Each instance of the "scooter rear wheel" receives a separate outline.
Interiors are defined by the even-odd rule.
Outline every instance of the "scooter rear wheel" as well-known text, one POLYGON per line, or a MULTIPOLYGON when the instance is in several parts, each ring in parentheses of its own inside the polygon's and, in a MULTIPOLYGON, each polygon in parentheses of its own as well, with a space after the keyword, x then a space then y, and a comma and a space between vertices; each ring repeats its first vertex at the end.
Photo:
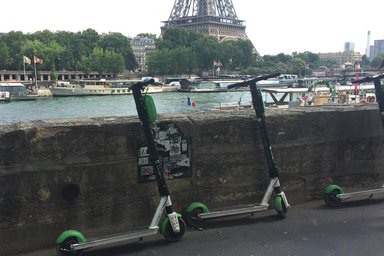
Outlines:
POLYGON ((170 222, 167 223, 163 234, 166 240, 170 242, 176 242, 182 239, 183 236, 186 230, 186 225, 184 221, 181 217, 178 217, 179 224, 180 228, 180 232, 176 233, 173 230, 170 222))
POLYGON ((195 208, 190 212, 187 212, 185 213, 187 224, 192 227, 199 229, 202 228, 203 225, 205 221, 199 217, 200 214, 205 212, 204 211, 203 208, 199 207, 195 208))
POLYGON ((325 193, 324 198, 324 200, 327 206, 334 207, 336 207, 340 205, 342 201, 337 196, 338 194, 342 194, 343 193, 340 189, 336 188, 333 189, 333 190, 328 193, 325 193))
POLYGON ((71 245, 73 244, 77 244, 78 243, 78 239, 75 237, 69 237, 66 239, 61 243, 56 246, 57 255, 60 256, 79 256, 82 254, 83 250, 75 251, 71 249, 71 245))

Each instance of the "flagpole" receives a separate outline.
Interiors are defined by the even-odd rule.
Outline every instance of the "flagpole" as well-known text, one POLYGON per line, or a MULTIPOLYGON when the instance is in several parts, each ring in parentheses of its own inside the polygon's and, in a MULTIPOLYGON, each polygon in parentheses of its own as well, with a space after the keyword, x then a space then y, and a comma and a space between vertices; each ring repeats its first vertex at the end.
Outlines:
POLYGON ((25 77, 26 77, 25 70, 25 59, 23 55, 23 61, 24 75, 24 82, 26 80, 25 77))
POLYGON ((34 63, 35 77, 35 89, 37 90, 38 89, 37 84, 37 75, 36 64, 35 55, 34 57, 34 63))

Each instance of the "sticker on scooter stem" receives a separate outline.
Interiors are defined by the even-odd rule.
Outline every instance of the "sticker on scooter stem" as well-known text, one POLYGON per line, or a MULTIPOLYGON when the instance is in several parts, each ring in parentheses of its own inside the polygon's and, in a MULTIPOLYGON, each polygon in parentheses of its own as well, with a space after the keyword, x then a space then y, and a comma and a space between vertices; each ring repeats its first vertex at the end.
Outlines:
MULTIPOLYGON (((180 129, 175 124, 168 122, 161 122, 152 126, 154 137, 160 157, 160 164, 162 169, 164 169, 164 176, 168 179, 191 177, 191 139, 184 136, 180 129)), ((153 163, 150 162, 147 145, 144 139, 138 139, 138 178, 139 182, 144 182, 156 180, 153 170, 154 170, 153 163)))

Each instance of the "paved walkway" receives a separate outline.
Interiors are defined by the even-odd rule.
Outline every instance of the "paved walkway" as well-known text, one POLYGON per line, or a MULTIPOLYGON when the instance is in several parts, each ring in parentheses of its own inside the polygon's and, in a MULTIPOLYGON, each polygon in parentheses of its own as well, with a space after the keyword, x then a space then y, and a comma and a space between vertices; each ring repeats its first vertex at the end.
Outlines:
MULTIPOLYGON (((158 256, 162 255, 205 256, 273 256, 278 255, 293 256, 362 256, 366 255, 373 256, 384 256, 384 199, 377 199, 344 203, 341 207, 335 208, 326 207, 323 201, 313 201, 303 204, 292 206, 284 220, 280 220, 273 210, 259 213, 252 216, 241 216, 211 220, 206 223, 203 231, 188 229, 183 239, 176 243, 167 243, 161 235, 145 238, 143 241, 117 245, 112 247, 95 249, 85 252, 83 256, 121 256, 130 255, 141 256, 154 255, 158 256)), ((51 249, 22 255, 26 256, 55 256, 55 251, 51 249)))

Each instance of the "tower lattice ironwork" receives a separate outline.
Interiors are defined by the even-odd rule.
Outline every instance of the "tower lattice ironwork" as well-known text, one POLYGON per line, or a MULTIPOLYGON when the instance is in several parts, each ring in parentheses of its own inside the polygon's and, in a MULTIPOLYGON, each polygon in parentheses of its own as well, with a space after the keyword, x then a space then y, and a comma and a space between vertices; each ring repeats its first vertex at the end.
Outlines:
POLYGON ((247 34, 246 36, 244 21, 238 19, 232 0, 175 0, 174 6, 168 20, 163 22, 164 24, 161 28, 162 33, 168 28, 181 28, 202 33, 207 35, 216 36, 220 41, 238 39, 247 39, 247 34))

